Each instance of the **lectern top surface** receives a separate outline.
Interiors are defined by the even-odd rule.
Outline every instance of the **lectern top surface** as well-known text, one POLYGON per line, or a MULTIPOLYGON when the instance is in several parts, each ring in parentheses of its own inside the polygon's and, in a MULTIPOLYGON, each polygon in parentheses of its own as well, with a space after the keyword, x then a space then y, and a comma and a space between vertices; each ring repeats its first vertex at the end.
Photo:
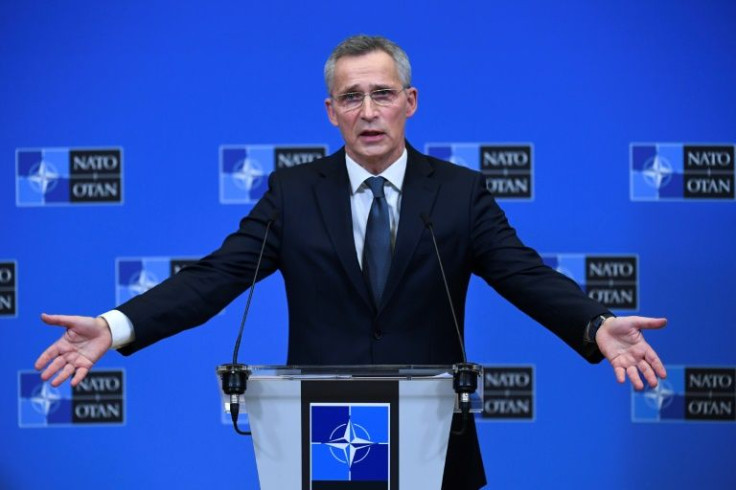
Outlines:
MULTIPOLYGON (((344 379, 355 378, 408 379, 423 378, 452 377, 454 370, 453 365, 355 365, 333 366, 296 366, 274 365, 237 365, 238 370, 245 370, 251 378, 255 377, 262 378, 303 379, 344 379)), ((218 374, 231 369, 231 365, 225 364, 217 367, 218 374)))

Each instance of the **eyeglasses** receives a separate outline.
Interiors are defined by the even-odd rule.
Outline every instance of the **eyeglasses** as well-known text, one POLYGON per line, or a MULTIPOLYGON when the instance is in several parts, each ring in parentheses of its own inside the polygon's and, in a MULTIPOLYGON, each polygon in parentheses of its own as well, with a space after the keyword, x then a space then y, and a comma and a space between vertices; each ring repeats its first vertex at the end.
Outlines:
POLYGON ((409 87, 403 87, 400 89, 378 89, 368 93, 360 92, 349 92, 337 95, 333 99, 341 110, 346 111, 356 110, 362 107, 366 96, 370 98, 376 105, 384 107, 393 105, 396 101, 400 93, 409 87))

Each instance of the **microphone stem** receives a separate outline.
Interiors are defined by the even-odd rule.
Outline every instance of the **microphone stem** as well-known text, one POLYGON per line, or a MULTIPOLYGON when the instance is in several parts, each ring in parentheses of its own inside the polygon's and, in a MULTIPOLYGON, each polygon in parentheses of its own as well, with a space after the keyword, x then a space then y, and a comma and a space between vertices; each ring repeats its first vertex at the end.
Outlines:
POLYGON ((254 277, 250 289, 249 294, 239 330, 238 336, 235 343, 233 355, 233 365, 237 365, 237 359, 243 333, 244 329, 244 326, 253 296, 256 283, 268 235, 274 219, 269 219, 261 246, 255 270, 254 277))
MULTIPOLYGON (((457 334, 462 356, 463 363, 467 363, 467 360, 464 346, 462 341, 462 337, 459 329, 459 325, 455 311, 444 268, 441 259, 438 261, 443 281, 443 283, 447 296, 449 300, 449 304, 455 328, 456 328, 457 334)), ((441 257, 438 246, 433 229, 433 224, 427 220, 426 224, 429 230, 438 259, 441 257)))

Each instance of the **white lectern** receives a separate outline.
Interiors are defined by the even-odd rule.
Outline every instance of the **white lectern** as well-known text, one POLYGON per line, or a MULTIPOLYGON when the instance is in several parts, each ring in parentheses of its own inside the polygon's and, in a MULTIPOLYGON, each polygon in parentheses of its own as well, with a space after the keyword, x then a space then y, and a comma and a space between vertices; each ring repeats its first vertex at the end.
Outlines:
MULTIPOLYGON (((452 416, 457 402, 453 384, 454 366, 247 366, 248 377, 246 393, 238 398, 247 411, 251 428, 261 490, 322 490, 343 488, 367 490, 390 489, 440 489, 452 416)), ((231 397, 222 393, 225 410, 229 412, 231 397)), ((219 376, 229 369, 229 364, 217 368, 219 376)))

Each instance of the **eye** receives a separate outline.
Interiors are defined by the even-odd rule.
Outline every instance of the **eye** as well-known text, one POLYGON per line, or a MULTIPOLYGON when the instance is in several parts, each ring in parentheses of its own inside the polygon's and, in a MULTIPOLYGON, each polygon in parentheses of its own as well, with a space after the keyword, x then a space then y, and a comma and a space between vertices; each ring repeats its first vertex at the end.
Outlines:
POLYGON ((359 92, 348 92, 338 96, 338 102, 349 104, 359 102, 364 98, 364 94, 359 92))
POLYGON ((389 89, 380 89, 372 92, 371 97, 374 101, 379 102, 389 102, 393 100, 396 94, 395 90, 389 89))

